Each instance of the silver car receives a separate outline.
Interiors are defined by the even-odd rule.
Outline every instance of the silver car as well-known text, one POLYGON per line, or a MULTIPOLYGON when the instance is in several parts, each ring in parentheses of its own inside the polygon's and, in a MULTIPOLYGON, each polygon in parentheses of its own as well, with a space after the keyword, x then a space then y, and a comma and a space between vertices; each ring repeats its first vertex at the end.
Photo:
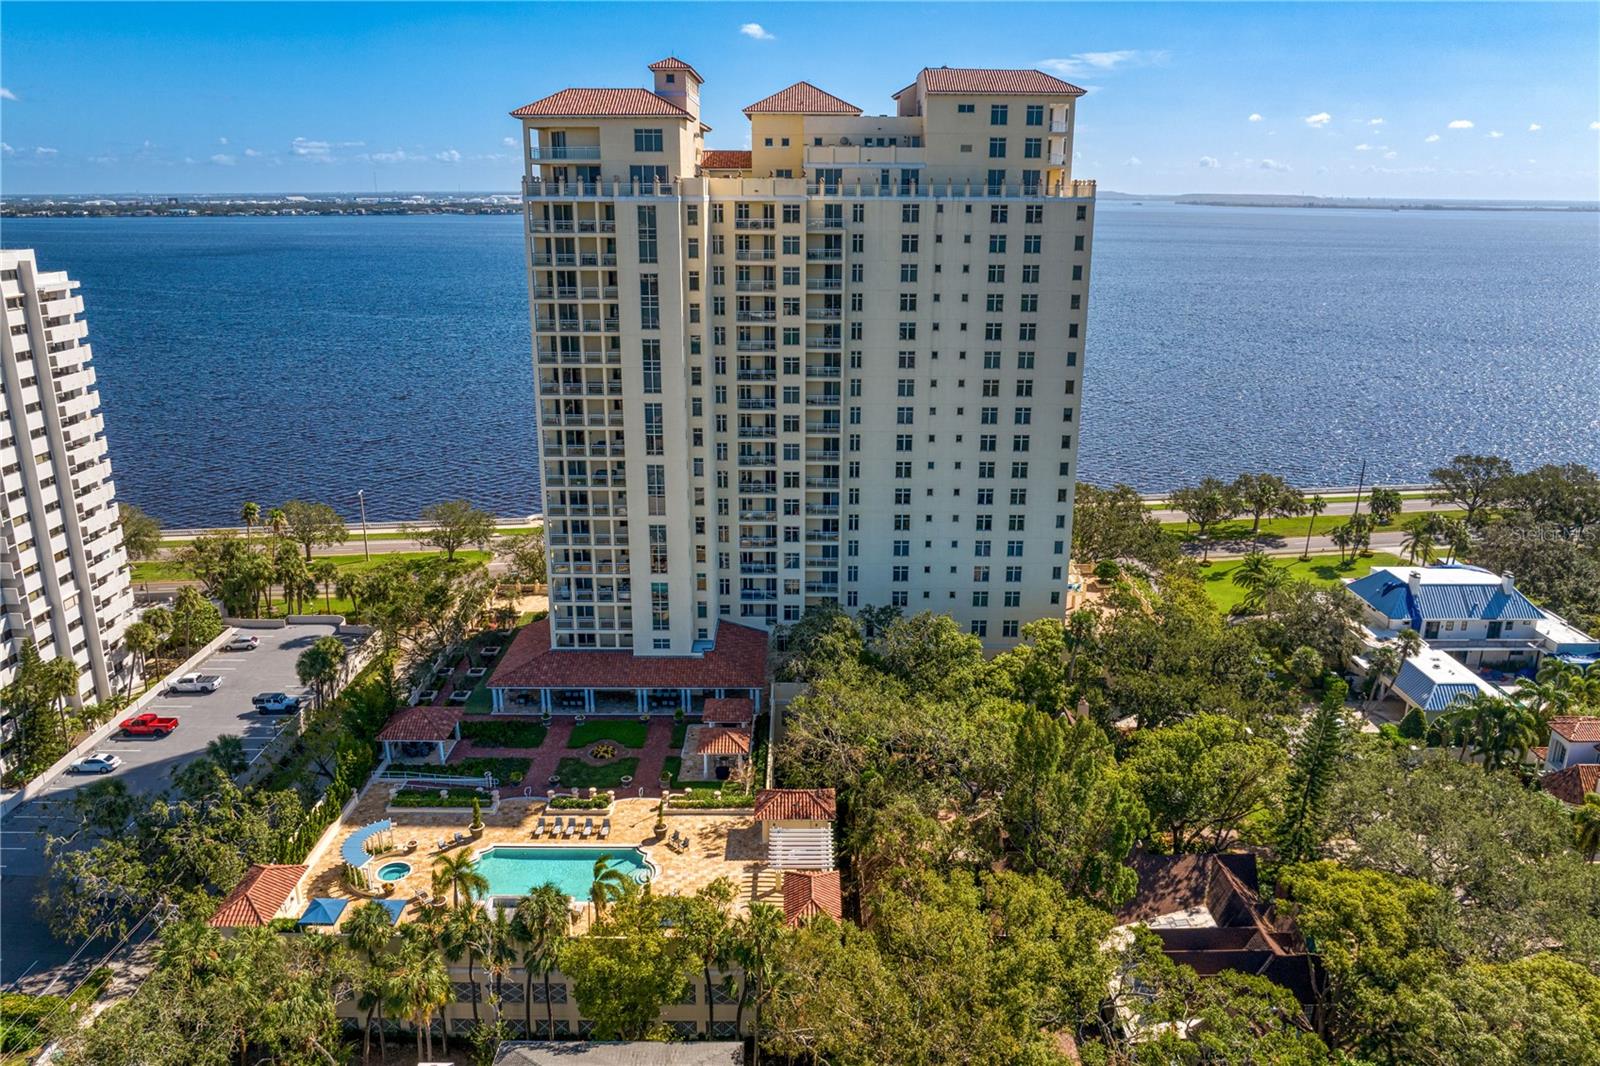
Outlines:
POLYGON ((260 639, 257 635, 237 634, 223 645, 223 650, 228 652, 251 651, 259 647, 260 639))
POLYGON ((117 754, 106 752, 98 752, 92 755, 86 756, 76 760, 70 764, 69 770, 74 773, 91 773, 106 774, 111 772, 122 765, 123 760, 117 754))

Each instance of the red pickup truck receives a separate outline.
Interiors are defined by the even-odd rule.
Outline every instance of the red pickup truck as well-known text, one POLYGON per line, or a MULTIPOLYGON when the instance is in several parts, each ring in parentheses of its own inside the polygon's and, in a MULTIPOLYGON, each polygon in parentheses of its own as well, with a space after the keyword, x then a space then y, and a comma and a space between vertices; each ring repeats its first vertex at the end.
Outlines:
POLYGON ((176 717, 164 717, 150 712, 146 712, 123 720, 120 727, 123 736, 142 736, 165 737, 178 727, 180 720, 176 717))

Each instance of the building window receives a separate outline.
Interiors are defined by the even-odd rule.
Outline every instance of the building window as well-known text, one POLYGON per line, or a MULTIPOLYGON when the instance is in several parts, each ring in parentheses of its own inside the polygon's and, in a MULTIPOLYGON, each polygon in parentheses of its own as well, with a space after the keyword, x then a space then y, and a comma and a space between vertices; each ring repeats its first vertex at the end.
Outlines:
POLYGON ((667 529, 664 525, 653 524, 648 527, 649 547, 649 560, 650 574, 666 574, 668 570, 667 529))
POLYGON ((1031 104, 1026 106, 1025 113, 1025 124, 1028 126, 1044 126, 1044 105, 1031 104))
POLYGON ((649 394, 659 394, 661 390, 661 345, 659 339, 643 339, 642 344, 642 392, 649 394))
POLYGON ((651 594, 651 627, 654 632, 666 631, 670 629, 670 620, 668 582, 652 582, 650 586, 651 594))
POLYGON ((636 152, 663 152, 663 131, 659 128, 635 128, 634 133, 634 147, 636 152))
POLYGON ((960 114, 969 114, 975 112, 975 104, 969 103, 958 103, 957 108, 957 112, 960 114))
POLYGON ((1003 126, 1008 124, 1008 105, 1002 104, 993 104, 990 110, 990 124, 996 126, 1003 126))
POLYGON ((653 264, 658 262, 657 227, 656 207, 652 206, 639 206, 637 210, 639 263, 653 264))
POLYGON ((652 456, 664 456, 663 405, 659 403, 647 403, 643 405, 645 432, 646 454, 652 456))
POLYGON ((1003 137, 992 137, 989 141, 989 145, 988 154, 989 158, 1005 158, 1006 154, 1006 139, 1003 137))

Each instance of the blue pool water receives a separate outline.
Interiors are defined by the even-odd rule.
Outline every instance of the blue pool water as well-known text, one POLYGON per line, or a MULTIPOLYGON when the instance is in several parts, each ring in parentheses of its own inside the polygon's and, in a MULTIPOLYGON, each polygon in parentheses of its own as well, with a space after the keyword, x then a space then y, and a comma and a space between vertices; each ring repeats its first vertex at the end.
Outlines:
POLYGON ((378 869, 377 874, 380 881, 393 881, 403 877, 410 872, 411 868, 409 864, 402 862, 391 862, 378 869))
POLYGON ((642 852, 635 848, 532 846, 497 846, 489 849, 478 859, 477 869, 488 879, 490 896, 520 896, 547 882, 554 883, 564 894, 577 899, 586 899, 592 886, 595 862, 602 856, 609 856, 609 862, 634 879, 641 881, 649 878, 653 871, 642 852))

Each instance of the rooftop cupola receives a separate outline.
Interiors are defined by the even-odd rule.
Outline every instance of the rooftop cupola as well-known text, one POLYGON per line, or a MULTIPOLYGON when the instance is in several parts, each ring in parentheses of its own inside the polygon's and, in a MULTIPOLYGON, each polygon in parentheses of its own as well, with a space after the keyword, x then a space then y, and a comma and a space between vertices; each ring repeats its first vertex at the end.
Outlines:
POLYGON ((670 56, 649 66, 654 76, 654 90, 655 94, 685 111, 697 121, 700 115, 699 88, 703 80, 696 70, 687 63, 675 57, 670 56))

